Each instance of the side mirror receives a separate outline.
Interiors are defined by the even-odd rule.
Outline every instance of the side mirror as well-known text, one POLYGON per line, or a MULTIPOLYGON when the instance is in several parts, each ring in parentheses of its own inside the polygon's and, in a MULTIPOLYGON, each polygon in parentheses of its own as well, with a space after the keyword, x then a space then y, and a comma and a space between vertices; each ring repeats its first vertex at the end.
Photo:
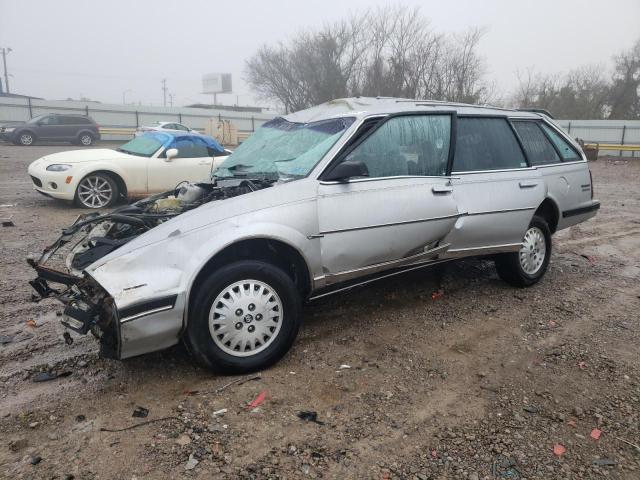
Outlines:
POLYGON ((178 149, 174 148, 173 148, 166 150, 165 159, 166 161, 170 161, 177 157, 178 153, 179 153, 178 149))
POLYGON ((369 173, 367 167, 362 161, 357 160, 343 161, 336 166, 322 179, 326 181, 344 181, 354 177, 368 177, 369 173))

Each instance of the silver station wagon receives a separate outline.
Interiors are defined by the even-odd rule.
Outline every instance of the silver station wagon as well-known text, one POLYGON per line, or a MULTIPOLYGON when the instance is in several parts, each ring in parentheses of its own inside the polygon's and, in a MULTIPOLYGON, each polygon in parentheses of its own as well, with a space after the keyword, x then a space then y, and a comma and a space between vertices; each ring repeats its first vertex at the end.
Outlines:
POLYGON ((38 258, 28 259, 39 275, 30 283, 42 297, 57 296, 65 305, 62 323, 77 332, 97 335, 103 355, 122 359, 169 347, 182 340, 196 360, 217 372, 238 373, 264 368, 280 359, 293 344, 301 322, 302 303, 387 276, 463 257, 492 255, 500 277, 517 288, 533 285, 543 277, 550 259, 553 233, 593 217, 600 205, 594 199, 590 172, 582 149, 545 114, 460 104, 387 98, 343 98, 269 121, 248 139, 206 181, 184 185, 104 214, 94 213, 81 216, 38 258))

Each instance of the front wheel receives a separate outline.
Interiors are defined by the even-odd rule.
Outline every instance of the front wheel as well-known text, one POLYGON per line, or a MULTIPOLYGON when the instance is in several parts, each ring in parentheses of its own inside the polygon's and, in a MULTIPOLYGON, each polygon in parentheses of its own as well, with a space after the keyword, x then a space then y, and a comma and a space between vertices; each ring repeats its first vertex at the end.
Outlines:
POLYGON ((547 270, 552 250, 551 232, 545 219, 538 216, 534 216, 523 238, 521 249, 517 252, 502 254, 497 257, 495 261, 497 272, 500 278, 510 284, 519 287, 527 287, 536 283, 543 277, 547 270))
POLYGON ((80 206, 93 209, 109 207, 113 205, 117 200, 119 195, 118 185, 110 176, 100 173, 90 174, 83 178, 78 185, 76 192, 76 201, 80 206))
POLYGON ((31 146, 35 142, 36 138, 34 134, 30 132, 24 132, 19 134, 17 143, 23 146, 31 146))
POLYGON ((266 368, 281 359, 288 351, 296 338, 301 321, 301 301, 300 296, 291 278, 279 268, 261 261, 243 260, 221 267, 210 274, 195 294, 186 331, 183 339, 189 351, 199 363, 212 370, 226 374, 237 374, 250 372, 266 368))

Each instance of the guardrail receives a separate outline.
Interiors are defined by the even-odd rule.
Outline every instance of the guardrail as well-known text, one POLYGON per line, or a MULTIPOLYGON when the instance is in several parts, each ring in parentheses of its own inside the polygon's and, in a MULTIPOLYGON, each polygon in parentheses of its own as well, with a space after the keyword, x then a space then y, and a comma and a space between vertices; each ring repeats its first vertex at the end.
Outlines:
POLYGON ((586 148, 591 148, 599 150, 623 151, 634 152, 640 152, 640 145, 626 144, 621 144, 599 143, 585 143, 584 146, 586 148))

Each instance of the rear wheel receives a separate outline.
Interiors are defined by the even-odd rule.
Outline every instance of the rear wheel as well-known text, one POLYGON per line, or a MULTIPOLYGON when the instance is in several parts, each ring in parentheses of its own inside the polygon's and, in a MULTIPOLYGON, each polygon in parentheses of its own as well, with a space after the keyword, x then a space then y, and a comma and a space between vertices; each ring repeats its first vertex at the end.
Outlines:
POLYGON ((81 133, 78 138, 78 144, 85 146, 90 146, 92 145, 94 140, 93 136, 89 133, 84 132, 86 133, 81 133))
POLYGON ((108 175, 99 173, 97 174, 90 174, 83 178, 78 185, 76 192, 76 201, 80 206, 93 209, 110 207, 117 201, 119 194, 117 183, 108 175))
POLYGON ((243 260, 222 267, 212 273, 203 283, 196 294, 189 317, 188 325, 183 339, 190 353, 204 366, 220 373, 231 374, 245 373, 266 368, 281 359, 288 351, 296 338, 301 321, 301 299, 293 282, 287 274, 273 265, 261 261, 243 260))
POLYGON ((518 252, 502 254, 495 259, 497 272, 501 279, 514 286, 525 287, 535 284, 544 276, 548 267, 552 249, 551 233, 547 223, 543 217, 534 216, 523 238, 523 243, 521 248, 518 252))

